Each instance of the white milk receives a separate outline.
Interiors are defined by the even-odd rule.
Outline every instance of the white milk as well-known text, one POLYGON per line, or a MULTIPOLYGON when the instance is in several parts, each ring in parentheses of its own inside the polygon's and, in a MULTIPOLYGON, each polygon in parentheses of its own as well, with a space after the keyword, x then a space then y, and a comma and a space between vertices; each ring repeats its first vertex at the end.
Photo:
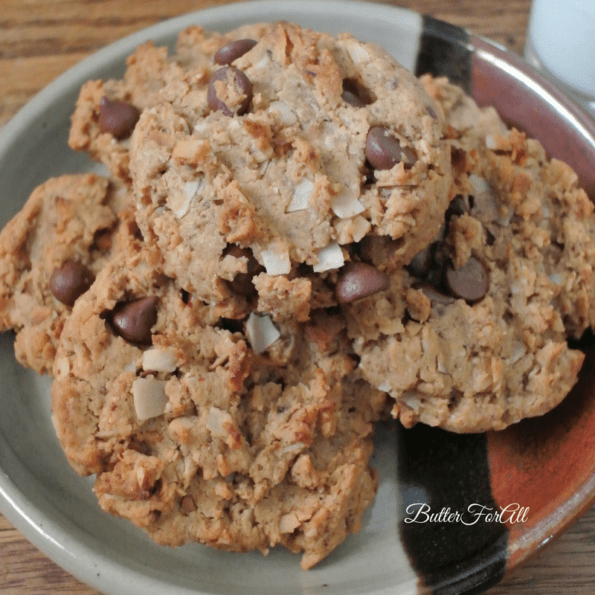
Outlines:
POLYGON ((553 76, 555 81, 571 88, 563 90, 569 91, 590 108, 595 108, 595 0, 533 0, 529 22, 525 55, 529 62, 553 76))

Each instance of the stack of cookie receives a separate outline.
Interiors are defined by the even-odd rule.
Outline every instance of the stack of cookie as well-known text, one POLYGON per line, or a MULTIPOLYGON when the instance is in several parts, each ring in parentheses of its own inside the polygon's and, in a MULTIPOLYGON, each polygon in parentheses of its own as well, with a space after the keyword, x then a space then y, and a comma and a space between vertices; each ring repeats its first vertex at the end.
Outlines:
POLYGON ((311 568, 361 525, 361 516, 373 499, 379 482, 370 464, 374 423, 391 413, 406 426, 421 422, 462 433, 498 429, 555 407, 575 383, 584 356, 566 343, 594 324, 595 228, 591 204, 568 166, 546 157, 540 144, 506 128, 493 109, 482 109, 445 79, 416 78, 375 45, 277 23, 246 26, 224 35, 193 27, 181 32, 174 55, 148 42, 130 57, 122 80, 90 81, 82 88, 72 120, 69 145, 105 165, 110 174, 62 176, 40 186, 0 236, 0 326, 16 331, 15 354, 22 364, 52 375, 52 414, 58 438, 72 467, 82 475, 96 474, 94 490, 103 509, 131 520, 160 544, 202 543, 230 551, 266 550, 277 544, 303 554, 302 567, 311 568))

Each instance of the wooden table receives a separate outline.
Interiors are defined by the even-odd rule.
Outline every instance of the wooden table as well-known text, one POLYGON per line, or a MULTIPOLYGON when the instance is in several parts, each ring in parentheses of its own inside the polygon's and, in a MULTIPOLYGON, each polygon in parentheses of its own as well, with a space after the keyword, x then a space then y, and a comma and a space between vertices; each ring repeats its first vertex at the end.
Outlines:
MULTIPOLYGON (((1 83, 0 126, 4 124, 37 92, 66 70, 100 48, 133 32, 165 19, 198 9, 228 3, 219 0, 91 0, 2 0, 0 22, 0 79, 1 83)), ((593 592, 595 579, 595 507, 551 545, 536 555, 498 586, 489 591, 489 595, 559 595, 580 595, 593 592)), ((97 591, 85 586, 56 565, 34 547, 0 514, 0 593, 7 595, 98 595, 97 591)), ((386 3, 403 6, 470 29, 521 53, 524 43, 530 0, 400 0, 386 3)))

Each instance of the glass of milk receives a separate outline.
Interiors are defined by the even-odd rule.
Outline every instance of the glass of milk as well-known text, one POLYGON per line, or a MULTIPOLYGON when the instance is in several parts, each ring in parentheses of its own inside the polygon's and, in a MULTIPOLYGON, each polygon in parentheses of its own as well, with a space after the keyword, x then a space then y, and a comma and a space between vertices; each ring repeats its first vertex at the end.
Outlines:
POLYGON ((532 65, 545 73, 564 91, 595 115, 595 0, 533 0, 529 21, 526 46, 524 51, 525 57, 532 65))

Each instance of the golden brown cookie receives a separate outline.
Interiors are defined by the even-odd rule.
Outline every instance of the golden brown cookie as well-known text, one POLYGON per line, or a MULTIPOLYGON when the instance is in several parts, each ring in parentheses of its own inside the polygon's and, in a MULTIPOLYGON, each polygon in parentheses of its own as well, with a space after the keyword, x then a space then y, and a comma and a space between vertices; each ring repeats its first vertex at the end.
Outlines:
POLYGON ((529 416, 542 415, 560 402, 574 385, 585 354, 568 347, 567 338, 577 338, 592 324, 595 250, 593 206, 571 169, 561 161, 548 159, 541 145, 515 130, 507 131, 493 110, 481 110, 448 81, 425 79, 445 107, 456 164, 455 186, 459 193, 450 204, 443 229, 430 246, 418 254, 406 269, 394 269, 390 263, 391 245, 379 242, 368 245, 360 257, 390 278, 387 290, 342 306, 355 351, 361 356, 360 371, 373 385, 388 392, 396 401, 393 412, 407 427, 419 421, 457 432, 476 432, 503 428, 529 416))
POLYGON ((128 191, 94 174, 66 175, 48 180, 34 191, 20 212, 5 226, 0 235, 0 329, 16 331, 15 354, 20 363, 43 374, 51 372, 56 348, 64 322, 77 298, 88 289, 98 271, 112 250, 113 234, 118 225, 118 213, 129 200, 128 191))
POLYGON ((253 314, 243 322, 220 318, 221 310, 189 295, 163 273, 160 253, 151 247, 133 241, 102 270, 92 288, 78 300, 66 324, 55 363, 52 397, 54 425, 69 462, 81 475, 96 474, 94 489, 102 509, 133 521, 158 543, 172 546, 196 542, 231 551, 262 550, 280 544, 295 552, 303 552, 302 567, 310 568, 361 526, 361 516, 376 493, 377 477, 368 464, 372 451, 373 424, 382 412, 386 397, 359 378, 353 357, 347 354, 344 325, 340 316, 317 312, 308 324, 273 323, 270 317, 253 314))
POLYGON ((166 271, 187 290, 212 303, 234 295, 226 282, 245 272, 248 263, 230 255, 230 250, 242 249, 248 262, 252 257, 270 277, 304 277, 304 271, 326 278, 348 261, 351 247, 371 235, 392 238, 399 246, 393 257, 401 264, 408 262, 437 233, 449 201, 452 187, 449 146, 442 138, 442 123, 432 101, 418 81, 379 47, 342 35, 337 38, 279 22, 226 65, 213 60, 200 76, 186 71, 161 90, 162 103, 144 111, 132 135, 130 165, 139 225, 147 237, 152 236, 164 254, 166 271))
POLYGON ((84 84, 77 100, 69 136, 69 146, 74 150, 88 153, 92 159, 105 165, 111 174, 125 183, 130 184, 129 159, 130 136, 141 112, 146 108, 157 104, 163 87, 171 80, 176 80, 188 73, 199 79, 207 64, 220 47, 240 38, 259 36, 268 25, 246 25, 228 34, 209 32, 198 26, 191 26, 180 33, 175 51, 171 56, 167 47, 157 46, 151 41, 141 44, 127 60, 125 73, 121 79, 91 80, 84 84))

